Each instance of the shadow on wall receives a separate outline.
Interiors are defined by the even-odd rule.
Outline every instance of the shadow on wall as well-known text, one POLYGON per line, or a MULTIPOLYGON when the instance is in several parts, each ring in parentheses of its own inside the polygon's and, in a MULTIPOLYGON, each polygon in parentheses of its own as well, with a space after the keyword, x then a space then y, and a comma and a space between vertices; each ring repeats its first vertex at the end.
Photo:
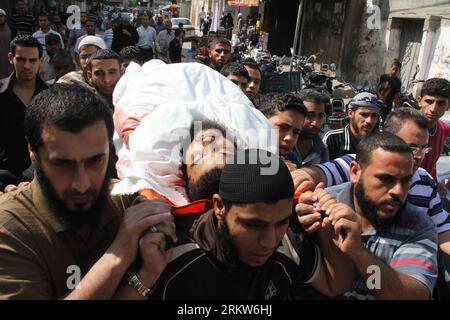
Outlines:
POLYGON ((350 35, 352 40, 350 43, 348 50, 344 50, 343 58, 341 63, 342 77, 347 81, 360 85, 368 85, 373 88, 377 85, 377 81, 381 74, 385 73, 386 60, 389 60, 386 39, 388 23, 388 18, 390 10, 389 1, 384 0, 373 1, 373 4, 378 6, 379 10, 375 8, 371 10, 367 8, 368 6, 364 5, 360 21, 357 28, 354 28, 350 35))

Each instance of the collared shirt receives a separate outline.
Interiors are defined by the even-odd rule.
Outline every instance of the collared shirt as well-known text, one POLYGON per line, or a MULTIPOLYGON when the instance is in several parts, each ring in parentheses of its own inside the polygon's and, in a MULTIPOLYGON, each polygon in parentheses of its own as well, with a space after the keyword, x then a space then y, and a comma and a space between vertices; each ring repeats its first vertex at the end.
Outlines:
POLYGON ((149 26, 146 28, 143 27, 145 26, 141 26, 137 28, 137 31, 139 36, 139 40, 137 44, 137 46, 145 49, 153 48, 155 44, 156 40, 157 34, 156 30, 153 27, 149 26))
MULTIPOLYGON (((13 73, 7 78, 0 80, 0 169, 8 170, 20 179, 23 171, 29 167, 31 163, 24 131, 24 120, 27 107, 13 91, 15 78, 15 73, 13 73)), ((32 97, 48 87, 39 77, 37 77, 35 90, 32 97)))
MULTIPOLYGON (((437 184, 429 174, 423 168, 418 168, 414 173, 412 178, 407 200, 411 205, 415 207, 425 215, 427 215, 431 218, 437 229, 438 234, 446 231, 450 230, 450 216, 448 212, 444 210, 442 204, 437 188, 437 184)), ((327 185, 328 187, 341 184, 349 181, 350 164, 355 158, 355 154, 350 154, 316 166, 323 171, 327 178, 327 185)))
POLYGON ((295 146, 292 157, 295 157, 294 163, 300 164, 299 167, 304 166, 310 166, 322 163, 329 161, 329 153, 326 145, 323 143, 321 138, 318 135, 313 138, 312 147, 310 151, 304 159, 302 159, 299 149, 295 146))
MULTIPOLYGON (((402 273, 414 278, 424 284, 429 290, 430 298, 437 278, 437 237, 436 230, 429 218, 425 216, 410 204, 406 203, 406 206, 397 215, 395 220, 392 225, 383 229, 370 228, 363 231, 361 240, 364 247, 365 247, 394 270, 402 273)), ((374 299, 363 278, 357 276, 353 283, 353 289, 342 296, 348 299, 374 299)), ((353 196, 353 183, 345 183, 340 186, 340 190, 335 190, 339 201, 350 206, 354 211, 353 196)))
POLYGON ((323 143, 327 146, 329 153, 330 159, 334 159, 344 155, 356 152, 356 148, 358 141, 354 136, 350 128, 349 124, 343 128, 329 131, 324 134, 323 139, 323 143))
POLYGON ((203 214, 192 217, 188 214, 175 215, 175 219, 178 241, 174 246, 171 260, 161 275, 156 285, 156 291, 152 294, 151 299, 173 300, 196 299, 220 300, 229 299, 239 300, 244 299, 270 300, 275 299, 287 299, 293 285, 299 283, 309 283, 314 280, 320 269, 321 258, 319 249, 306 236, 293 233, 290 228, 277 249, 265 264, 259 267, 250 267, 242 263, 238 264, 234 273, 230 273, 225 264, 225 259, 211 210, 203 214))
POLYGON ((175 38, 174 31, 175 30, 171 30, 170 35, 167 30, 164 30, 157 34, 157 42, 156 42, 158 54, 159 53, 166 55, 169 48, 170 42, 175 38))
POLYGON ((78 229, 70 228, 60 223, 51 210, 38 182, 34 179, 30 185, 0 197, 0 299, 59 299, 68 294, 74 288, 69 288, 67 284, 74 284, 70 277, 79 272, 80 280, 105 252, 114 239, 122 218, 125 208, 129 206, 130 199, 113 197, 108 199, 100 215, 99 223, 92 227, 84 226, 78 229))

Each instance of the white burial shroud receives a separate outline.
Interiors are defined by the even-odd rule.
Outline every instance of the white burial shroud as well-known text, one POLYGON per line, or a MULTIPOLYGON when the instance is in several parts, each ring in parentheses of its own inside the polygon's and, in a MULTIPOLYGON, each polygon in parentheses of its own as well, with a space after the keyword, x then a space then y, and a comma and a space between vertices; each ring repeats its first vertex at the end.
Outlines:
POLYGON ((262 149, 278 154, 278 139, 276 133, 261 112, 253 107, 251 102, 236 85, 214 70, 198 63, 190 63, 166 64, 160 60, 152 60, 141 66, 131 63, 115 88, 113 95, 116 150, 118 154, 117 170, 120 181, 113 189, 112 194, 131 194, 143 189, 151 189, 165 196, 176 205, 184 205, 188 202, 181 178, 177 176, 181 163, 181 143, 189 134, 189 130, 194 120, 210 120, 218 122, 239 139, 238 147, 262 149))

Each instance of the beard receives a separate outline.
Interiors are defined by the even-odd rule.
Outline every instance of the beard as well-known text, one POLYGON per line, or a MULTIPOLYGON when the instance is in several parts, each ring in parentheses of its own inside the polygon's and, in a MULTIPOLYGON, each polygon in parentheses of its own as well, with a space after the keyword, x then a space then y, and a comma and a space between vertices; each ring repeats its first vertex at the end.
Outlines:
POLYGON ((406 203, 402 201, 399 197, 394 197, 389 200, 385 200, 378 204, 374 203, 372 200, 367 197, 363 183, 362 179, 360 182, 355 185, 355 196, 362 213, 363 217, 367 219, 372 225, 376 230, 383 229, 387 229, 400 217, 400 213, 403 209, 406 203), (400 205, 400 209, 398 211, 393 217, 389 218, 380 217, 377 213, 381 206, 386 204, 400 205))
POLYGON ((215 168, 208 171, 201 176, 197 181, 193 182, 188 177, 187 182, 186 190, 187 188, 187 193, 191 201, 195 201, 199 200, 204 199, 212 200, 213 195, 219 192, 219 188, 220 176, 223 168, 215 168))
POLYGON ((303 128, 300 132, 299 134, 299 138, 305 139, 307 140, 311 140, 313 139, 319 134, 320 130, 314 129, 303 128))
POLYGON ((109 195, 109 187, 111 179, 114 175, 114 165, 113 156, 110 156, 107 169, 103 183, 97 196, 95 198, 96 190, 93 188, 89 188, 86 192, 82 194, 74 190, 64 192, 64 196, 93 195, 94 198, 93 203, 89 208, 75 208, 77 209, 68 208, 64 202, 60 198, 49 180, 42 169, 39 159, 36 159, 35 170, 37 181, 39 182, 41 189, 50 209, 60 223, 66 227, 71 228, 77 228, 84 224, 87 224, 92 226, 98 224, 101 217, 102 210, 106 202, 109 195))
POLYGON ((223 253, 225 266, 228 272, 231 274, 235 273, 237 271, 238 267, 241 263, 236 250, 233 244, 227 223, 225 217, 224 217, 222 225, 217 228, 217 234, 219 243, 223 253))

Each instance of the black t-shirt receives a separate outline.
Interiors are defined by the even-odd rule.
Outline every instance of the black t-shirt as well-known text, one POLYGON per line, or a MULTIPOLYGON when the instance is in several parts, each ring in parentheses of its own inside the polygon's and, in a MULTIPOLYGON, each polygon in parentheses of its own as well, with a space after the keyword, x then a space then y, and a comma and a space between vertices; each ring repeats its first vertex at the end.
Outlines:
POLYGON ((169 46, 169 50, 168 48, 170 60, 172 63, 181 62, 182 43, 177 39, 175 38, 170 42, 169 46))
POLYGON ((397 93, 400 93, 402 84, 400 79, 397 77, 392 77, 388 74, 385 74, 380 77, 380 80, 378 86, 378 90, 383 98, 386 104, 389 109, 391 107, 397 93))

